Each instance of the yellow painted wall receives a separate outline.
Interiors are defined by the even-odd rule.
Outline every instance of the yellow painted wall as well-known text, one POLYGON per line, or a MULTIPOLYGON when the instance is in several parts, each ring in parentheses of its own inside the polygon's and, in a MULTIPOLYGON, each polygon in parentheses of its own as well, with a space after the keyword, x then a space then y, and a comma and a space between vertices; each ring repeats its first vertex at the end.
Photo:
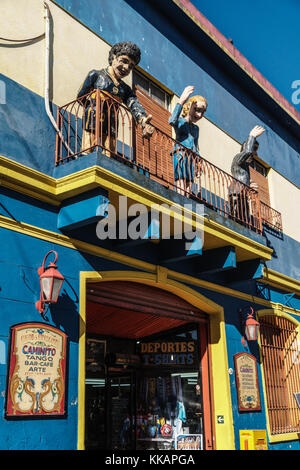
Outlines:
MULTIPOLYGON (((0 40, 0 51, 1 53, 0 66, 1 73, 41 95, 43 94, 44 42, 44 38, 37 42, 28 44, 24 43, 13 43, 0 40)), ((15 40, 22 39, 32 38, 44 33, 44 11, 43 2, 39 0, 18 0, 18 2, 7 0, 1 0, 0 5, 0 17, 1 37, 15 40)))
MULTIPOLYGON (((53 83, 50 92, 50 98, 55 104, 62 105, 71 101, 75 98, 78 90, 88 72, 94 68, 98 69, 107 65, 107 59, 110 46, 49 0, 47 2, 51 12, 53 31, 53 68, 50 73, 53 83)), ((37 42, 28 44, 16 45, 0 40, 1 44, 9 45, 11 47, 1 47, 1 72, 5 75, 38 94, 44 97, 44 74, 45 52, 45 40, 41 39, 37 42)), ((45 32, 45 18, 44 0, 0 0, 0 15, 1 37, 12 39, 22 39, 34 37, 45 32)))
POLYGON ((199 123, 199 149, 201 156, 223 170, 230 174, 231 174, 231 165, 233 157, 240 151, 241 144, 228 135, 223 131, 207 119, 204 116, 199 123))
POLYGON ((299 242, 300 242, 300 219, 299 215, 300 199, 300 192, 299 188, 290 182, 273 169, 269 170, 268 176, 270 196, 270 205, 281 213, 284 233, 299 242))

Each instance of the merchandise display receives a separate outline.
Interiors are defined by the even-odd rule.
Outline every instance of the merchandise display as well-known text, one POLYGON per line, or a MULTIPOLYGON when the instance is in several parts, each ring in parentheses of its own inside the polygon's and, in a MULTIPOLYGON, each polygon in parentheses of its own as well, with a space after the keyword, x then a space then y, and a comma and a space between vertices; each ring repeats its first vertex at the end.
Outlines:
POLYGON ((191 439, 197 443, 197 449, 201 449, 203 440, 203 413, 201 377, 197 359, 198 347, 196 330, 180 331, 178 335, 151 338, 148 342, 138 342, 106 338, 88 340, 87 359, 86 398, 87 417, 86 428, 86 445, 87 449, 140 450, 174 450, 184 445, 191 445, 191 439), (122 361, 117 360, 122 356, 122 361))
POLYGON ((197 371, 185 372, 173 374, 168 374, 166 370, 166 375, 157 377, 142 377, 140 381, 137 385, 138 393, 138 401, 136 427, 137 449, 146 449, 155 444, 155 448, 165 448, 167 444, 173 449, 176 436, 184 434, 193 433, 202 434, 202 413, 201 396, 199 392, 198 375, 197 371))

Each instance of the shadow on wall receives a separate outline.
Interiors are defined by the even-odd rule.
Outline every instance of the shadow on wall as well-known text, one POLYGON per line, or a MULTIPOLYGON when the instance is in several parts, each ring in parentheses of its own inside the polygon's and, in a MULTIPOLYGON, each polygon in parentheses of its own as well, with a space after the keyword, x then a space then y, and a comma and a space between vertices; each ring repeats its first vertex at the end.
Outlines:
POLYGON ((65 279, 64 284, 68 286, 67 289, 63 287, 62 293, 60 295, 57 303, 49 306, 45 313, 44 318, 48 322, 50 314, 54 324, 57 328, 61 329, 67 334, 69 341, 78 343, 79 339, 79 332, 81 329, 81 318, 79 318, 79 299, 77 294, 67 279, 65 279))
POLYGON ((56 133, 45 111, 44 99, 40 96, 20 85, 14 81, 0 74, 0 80, 4 81, 6 88, 6 103, 0 106, 0 130, 1 134, 0 145, 0 154, 42 172, 52 175, 54 166, 55 144, 55 140, 56 133))

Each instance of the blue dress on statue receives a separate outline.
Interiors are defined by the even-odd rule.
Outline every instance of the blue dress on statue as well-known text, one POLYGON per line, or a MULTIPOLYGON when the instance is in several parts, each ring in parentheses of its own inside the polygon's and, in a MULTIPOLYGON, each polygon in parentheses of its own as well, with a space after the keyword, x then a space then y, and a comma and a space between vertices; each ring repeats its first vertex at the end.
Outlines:
MULTIPOLYGON (((177 103, 172 114, 169 119, 169 124, 174 128, 176 136, 176 140, 184 146, 196 153, 198 152, 199 127, 192 123, 188 123, 186 119, 180 116, 183 107, 178 103, 177 103)), ((175 180, 184 179, 187 181, 193 181, 195 172, 195 160, 187 157, 187 152, 177 143, 172 150, 175 180)))

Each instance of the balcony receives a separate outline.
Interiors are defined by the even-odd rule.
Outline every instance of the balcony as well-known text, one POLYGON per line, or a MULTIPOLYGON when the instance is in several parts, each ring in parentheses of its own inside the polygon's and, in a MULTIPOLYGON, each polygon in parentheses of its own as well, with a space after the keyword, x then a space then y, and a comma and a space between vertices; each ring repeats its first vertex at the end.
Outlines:
POLYGON ((153 135, 150 139, 143 138, 141 128, 137 126, 130 112, 125 106, 112 96, 98 89, 57 109, 57 123, 59 131, 56 138, 56 146, 55 165, 66 165, 69 161, 79 158, 88 158, 89 153, 99 149, 108 157, 119 161, 167 188, 205 205, 223 216, 234 220, 259 234, 263 233, 263 226, 267 226, 278 232, 282 231, 281 214, 260 201, 258 193, 200 156, 185 147, 168 135, 155 127, 153 135), (185 184, 181 188, 175 180, 173 161, 175 157, 184 161, 183 170, 193 175, 193 181, 191 185, 185 184), (88 120, 91 132, 83 131, 88 120))

